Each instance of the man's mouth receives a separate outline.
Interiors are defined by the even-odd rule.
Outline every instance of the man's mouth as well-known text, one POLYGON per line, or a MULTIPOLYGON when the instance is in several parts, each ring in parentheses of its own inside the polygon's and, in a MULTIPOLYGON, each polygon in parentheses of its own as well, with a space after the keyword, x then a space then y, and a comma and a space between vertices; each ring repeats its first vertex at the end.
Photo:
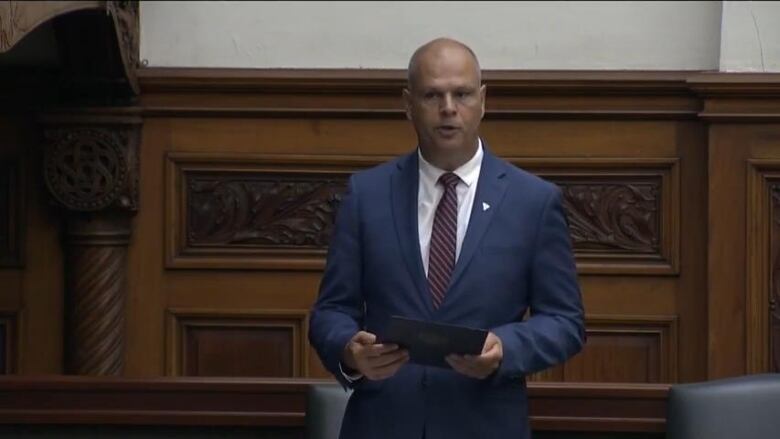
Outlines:
POLYGON ((449 136, 454 135, 458 130, 459 132, 459 127, 458 127, 454 125, 441 125, 436 127, 436 131, 445 136, 449 136))

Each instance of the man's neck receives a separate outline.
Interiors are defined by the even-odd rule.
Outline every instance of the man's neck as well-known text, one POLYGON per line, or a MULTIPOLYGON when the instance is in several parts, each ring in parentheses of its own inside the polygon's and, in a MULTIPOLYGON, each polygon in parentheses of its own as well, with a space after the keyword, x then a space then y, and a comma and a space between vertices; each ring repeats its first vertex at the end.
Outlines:
POLYGON ((434 154, 425 148, 420 148, 420 152, 427 162, 440 169, 451 172, 465 164, 476 154, 479 148, 479 138, 474 142, 474 146, 469 150, 459 154, 443 153, 440 157, 434 154))

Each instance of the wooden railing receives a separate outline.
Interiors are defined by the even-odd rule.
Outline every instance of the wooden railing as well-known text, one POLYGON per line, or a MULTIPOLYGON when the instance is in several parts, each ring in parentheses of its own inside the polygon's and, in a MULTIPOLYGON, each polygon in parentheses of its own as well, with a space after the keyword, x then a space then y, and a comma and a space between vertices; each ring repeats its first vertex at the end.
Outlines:
MULTIPOLYGON (((330 381, 303 379, 163 378, 148 379, 57 376, 25 377, 0 377, 0 424, 88 424, 111 425, 204 425, 280 427, 303 427, 305 422, 306 392, 310 385, 330 381)), ((668 385, 529 383, 529 392, 532 426, 535 431, 622 432, 664 432, 668 385)))

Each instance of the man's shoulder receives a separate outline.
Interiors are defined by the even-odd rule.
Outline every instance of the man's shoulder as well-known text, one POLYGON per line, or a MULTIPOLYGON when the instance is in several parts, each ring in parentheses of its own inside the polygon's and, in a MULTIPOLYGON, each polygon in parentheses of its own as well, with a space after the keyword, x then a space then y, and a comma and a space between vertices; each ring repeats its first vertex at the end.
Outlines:
POLYGON ((378 164, 365 169, 360 170, 353 173, 353 178, 356 182, 363 183, 376 183, 376 182, 387 178, 394 173, 398 171, 399 168, 407 164, 410 158, 410 154, 406 154, 378 164))
POLYGON ((526 191, 529 189, 536 191, 548 196, 552 192, 559 190, 555 184, 527 170, 504 159, 496 157, 506 171, 506 175, 510 182, 510 187, 521 188, 526 191))

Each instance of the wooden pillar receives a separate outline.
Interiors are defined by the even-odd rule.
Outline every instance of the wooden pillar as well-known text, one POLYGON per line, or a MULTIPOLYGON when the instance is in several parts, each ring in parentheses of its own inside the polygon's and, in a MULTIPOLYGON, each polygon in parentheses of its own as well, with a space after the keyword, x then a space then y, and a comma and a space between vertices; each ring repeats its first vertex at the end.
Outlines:
POLYGON ((127 293, 127 249, 132 233, 132 218, 138 207, 138 169, 137 150, 140 136, 141 118, 131 114, 120 115, 91 111, 81 112, 76 116, 52 115, 45 117, 45 147, 44 180, 54 202, 64 219, 65 229, 63 244, 66 261, 65 373, 82 375, 121 375, 123 371, 125 336, 125 304, 127 293))

